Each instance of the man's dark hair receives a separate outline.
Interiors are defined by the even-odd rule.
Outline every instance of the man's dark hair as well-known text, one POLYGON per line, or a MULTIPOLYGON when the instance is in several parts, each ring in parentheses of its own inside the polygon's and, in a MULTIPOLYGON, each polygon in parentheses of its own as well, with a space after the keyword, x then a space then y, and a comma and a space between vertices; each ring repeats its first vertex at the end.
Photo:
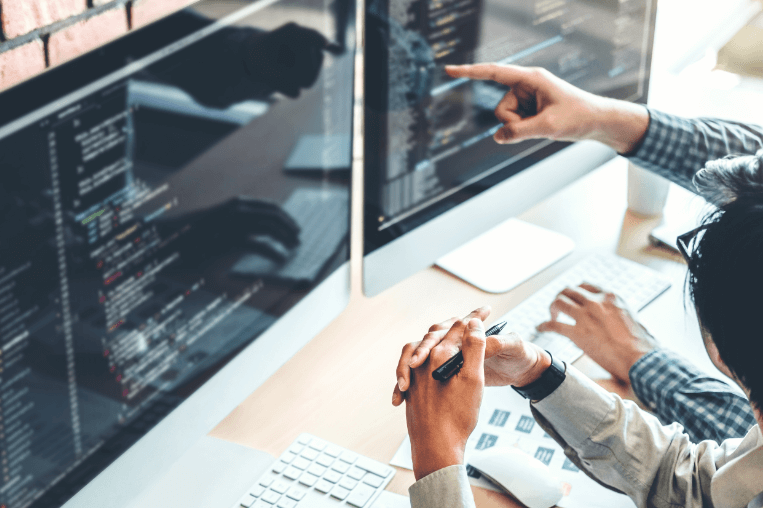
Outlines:
POLYGON ((763 149, 754 156, 733 157, 711 162, 694 178, 699 192, 719 207, 704 219, 705 231, 700 233, 690 256, 688 282, 690 292, 700 323, 717 347, 720 357, 730 370, 750 391, 750 399, 755 407, 763 409, 763 371, 760 353, 763 345, 763 149))

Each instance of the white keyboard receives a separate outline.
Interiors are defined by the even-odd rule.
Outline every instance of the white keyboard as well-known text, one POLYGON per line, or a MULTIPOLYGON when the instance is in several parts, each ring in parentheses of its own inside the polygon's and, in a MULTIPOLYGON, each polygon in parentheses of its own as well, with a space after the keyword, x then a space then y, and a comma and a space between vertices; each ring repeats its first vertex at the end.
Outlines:
POLYGON ((391 480, 395 470, 387 465, 362 456, 308 434, 301 434, 271 467, 269 471, 259 478, 234 508, 294 508, 298 506, 305 508, 342 508, 347 507, 362 508, 370 506, 391 480))
MULTIPOLYGON (((635 311, 641 310, 671 286, 669 280, 658 272, 637 263, 612 255, 601 255, 596 254, 588 257, 569 269, 498 320, 509 322, 504 330, 518 333, 523 339, 531 341, 550 352, 556 357, 568 363, 572 362, 582 356, 583 352, 568 338, 552 332, 540 333, 534 327, 550 318, 549 307, 558 294, 566 287, 574 287, 583 282, 591 283, 618 295, 635 311)), ((561 314, 559 320, 573 325, 574 320, 561 314)))

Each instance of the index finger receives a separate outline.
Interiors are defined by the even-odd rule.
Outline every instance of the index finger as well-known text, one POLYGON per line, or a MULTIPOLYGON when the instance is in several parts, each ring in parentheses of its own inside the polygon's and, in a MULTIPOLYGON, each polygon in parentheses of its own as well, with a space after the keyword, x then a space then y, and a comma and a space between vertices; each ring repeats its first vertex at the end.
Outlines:
POLYGON ((463 332, 462 341, 462 351, 464 358, 464 362, 462 370, 467 376, 477 378, 484 374, 484 364, 486 345, 486 340, 484 327, 482 321, 475 319, 471 319, 468 323, 466 328, 463 332))
POLYGON ((584 282, 580 284, 579 283, 579 287, 584 289, 592 293, 602 293, 605 291, 601 287, 588 282, 584 282))
POLYGON ((512 86, 532 80, 532 76, 529 70, 522 67, 511 65, 504 65, 493 63, 452 66, 451 65, 445 66, 446 73, 455 78, 464 78, 482 80, 491 80, 505 85, 512 86))

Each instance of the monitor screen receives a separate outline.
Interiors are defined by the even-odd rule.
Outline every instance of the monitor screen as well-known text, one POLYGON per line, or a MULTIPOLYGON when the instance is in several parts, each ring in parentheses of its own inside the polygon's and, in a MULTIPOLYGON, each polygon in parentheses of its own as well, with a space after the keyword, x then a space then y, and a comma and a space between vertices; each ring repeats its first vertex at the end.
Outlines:
POLYGON ((508 88, 494 83, 451 78, 444 73, 444 65, 486 62, 542 67, 576 86, 594 93, 641 103, 646 103, 657 0, 368 0, 366 14, 365 123, 365 255, 374 251, 474 196, 563 149, 568 144, 536 139, 510 145, 497 145, 492 138, 500 126, 493 111, 508 88))
POLYGON ((202 2, 0 95, 0 461, 0 506, 10 508, 60 506, 92 479, 348 259, 350 147, 354 52, 352 3, 341 0, 282 0, 254 3, 202 2))

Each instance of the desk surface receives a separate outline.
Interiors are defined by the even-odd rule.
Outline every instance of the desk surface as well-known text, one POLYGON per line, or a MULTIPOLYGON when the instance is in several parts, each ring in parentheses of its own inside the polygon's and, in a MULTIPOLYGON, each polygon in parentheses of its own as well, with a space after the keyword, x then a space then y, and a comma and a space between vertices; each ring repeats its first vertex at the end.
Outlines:
MULTIPOLYGON (((260 449, 277 456, 302 432, 309 432, 385 463, 389 461, 407 433, 404 409, 391 406, 397 361, 403 344, 421 338, 431 324, 454 315, 462 315, 484 304, 493 306, 491 321, 501 316, 586 255, 593 252, 610 252, 641 263, 669 275, 674 285, 640 314, 642 321, 667 347, 681 351, 702 368, 715 372, 704 351, 694 317, 685 314, 683 300, 685 268, 678 255, 649 245, 648 234, 660 219, 640 218, 626 211, 626 161, 618 157, 523 214, 520 218, 570 236, 576 243, 576 250, 569 256, 508 293, 499 295, 487 294, 434 267, 424 270, 371 300, 360 294, 360 264, 355 262, 353 272, 353 295, 347 309, 330 325, 239 406, 211 432, 212 436, 260 449)), ((627 389, 606 380, 608 375, 585 356, 575 364, 607 387, 627 395, 627 389)), ((411 471, 399 469, 388 490, 407 495, 407 488, 415 481, 411 471)), ((504 496, 475 488, 478 505, 513 506, 504 496)), ((360 251, 357 244, 352 251, 356 262, 360 251)))

